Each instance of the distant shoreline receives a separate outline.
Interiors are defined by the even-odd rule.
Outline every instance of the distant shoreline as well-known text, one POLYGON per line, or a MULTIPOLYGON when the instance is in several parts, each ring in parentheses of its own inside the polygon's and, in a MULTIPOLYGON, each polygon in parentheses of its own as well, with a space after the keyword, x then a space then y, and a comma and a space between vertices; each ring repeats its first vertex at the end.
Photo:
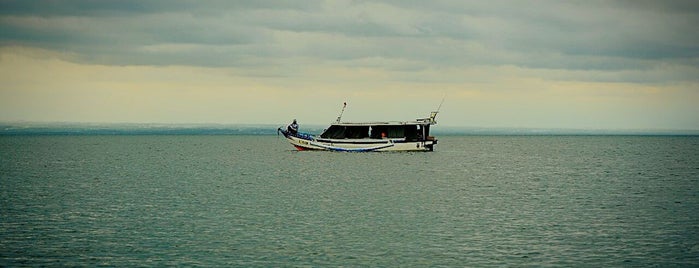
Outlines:
MULTIPOLYGON (((127 123, 123 124, 93 123, 0 123, 0 136, 36 135, 276 135, 279 125, 263 124, 256 125, 251 124, 149 124, 127 123)), ((536 128, 497 128, 475 127, 434 126, 431 133, 436 136, 478 136, 482 135, 495 136, 623 136, 699 136, 699 130, 673 130, 657 129, 639 130, 591 129, 558 129, 536 128)), ((302 127, 302 132, 317 134, 321 133, 326 126, 313 125, 302 127)))

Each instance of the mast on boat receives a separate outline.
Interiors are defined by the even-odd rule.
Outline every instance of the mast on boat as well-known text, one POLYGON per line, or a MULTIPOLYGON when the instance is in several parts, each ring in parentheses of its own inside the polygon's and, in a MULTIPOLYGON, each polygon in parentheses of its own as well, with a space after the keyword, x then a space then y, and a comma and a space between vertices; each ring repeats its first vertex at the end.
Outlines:
POLYGON ((435 119, 437 115, 441 109, 443 102, 444 104, 445 99, 445 95, 444 95, 436 111, 431 112, 430 115, 429 119, 431 124, 436 124, 436 120, 435 119))
POLYGON ((337 118, 336 121, 336 123, 340 123, 341 119, 342 116, 346 107, 346 102, 344 102, 343 105, 341 112, 337 118))

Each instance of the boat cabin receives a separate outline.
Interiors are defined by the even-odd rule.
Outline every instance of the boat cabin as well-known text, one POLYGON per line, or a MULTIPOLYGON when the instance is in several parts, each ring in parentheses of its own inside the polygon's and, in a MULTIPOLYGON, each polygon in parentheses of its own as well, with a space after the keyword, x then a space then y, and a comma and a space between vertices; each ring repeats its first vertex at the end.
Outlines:
POLYGON ((381 139, 385 138, 392 139, 398 139, 403 138, 407 141, 424 141, 430 138, 429 134, 430 124, 417 121, 415 122, 407 122, 391 123, 387 122, 371 123, 339 123, 333 124, 320 135, 320 138, 327 139, 381 139))

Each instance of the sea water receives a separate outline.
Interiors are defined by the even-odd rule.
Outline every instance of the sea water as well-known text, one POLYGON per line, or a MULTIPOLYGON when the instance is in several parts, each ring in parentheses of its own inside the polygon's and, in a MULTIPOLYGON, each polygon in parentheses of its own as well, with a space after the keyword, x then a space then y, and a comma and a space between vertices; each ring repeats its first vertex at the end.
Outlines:
POLYGON ((699 267, 699 137, 613 136, 443 136, 433 152, 411 153, 350 153, 298 151, 278 136, 243 136, 71 135, 65 136, 0 136, 0 266, 275 266, 463 266, 474 267, 531 266, 598 267, 621 266, 699 267))

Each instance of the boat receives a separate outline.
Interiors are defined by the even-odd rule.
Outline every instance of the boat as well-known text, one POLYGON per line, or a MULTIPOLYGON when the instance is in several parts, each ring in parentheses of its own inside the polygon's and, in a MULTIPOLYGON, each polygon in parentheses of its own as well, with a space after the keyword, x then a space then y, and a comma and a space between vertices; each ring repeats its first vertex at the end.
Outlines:
POLYGON ((429 117, 417 119, 413 121, 389 122, 364 122, 358 123, 340 122, 346 103, 338 119, 319 135, 298 132, 289 127, 285 129, 281 127, 277 129, 298 151, 311 150, 340 151, 347 152, 371 152, 394 151, 433 151, 438 139, 430 135, 430 126, 436 124, 435 118, 438 112, 431 112, 429 117))

